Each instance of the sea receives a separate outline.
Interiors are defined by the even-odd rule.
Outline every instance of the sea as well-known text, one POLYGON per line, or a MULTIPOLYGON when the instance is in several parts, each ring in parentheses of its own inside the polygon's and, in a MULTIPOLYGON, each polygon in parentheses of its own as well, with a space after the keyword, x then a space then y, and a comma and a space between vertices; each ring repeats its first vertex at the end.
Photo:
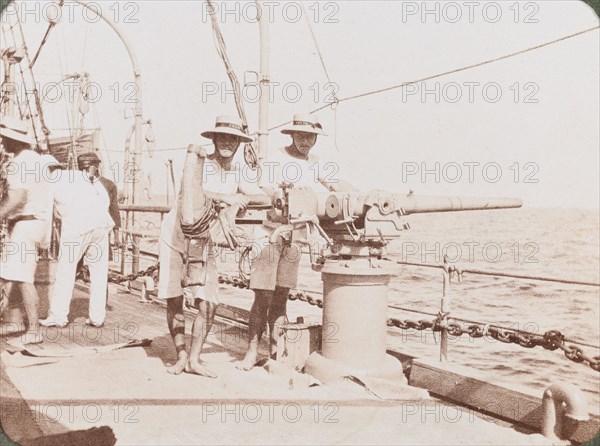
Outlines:
MULTIPOLYGON (((405 216, 410 228, 388 244, 388 257, 398 262, 440 265, 446 255, 450 263, 461 269, 595 283, 600 283, 600 212, 595 210, 521 208, 517 209, 424 214, 405 216)), ((585 355, 593 358, 600 355, 600 287, 463 273, 461 283, 453 279, 450 290, 451 301, 450 316, 543 334, 550 330, 559 330, 567 339, 580 342, 585 355)), ((528 348, 500 342, 488 336, 476 340, 466 334, 449 340, 448 361, 478 370, 490 382, 536 395, 541 398, 545 389, 553 383, 568 382, 579 386, 587 397, 591 413, 600 413, 600 373, 583 363, 576 363, 565 357, 561 350, 549 351, 542 347, 528 348)), ((434 313, 440 310, 442 291, 442 274, 440 269, 399 264, 397 273, 391 280, 388 300, 390 317, 412 320, 433 320, 432 316, 417 312, 434 313)), ((403 330, 391 328, 387 344, 411 356, 425 358, 439 358, 439 334, 431 331, 403 330)), ((298 287, 320 299, 322 287, 321 274, 311 271, 309 257, 305 255, 302 262, 298 287)), ((223 288, 222 302, 249 308, 252 302, 252 292, 229 288, 223 288)), ((293 302, 295 313, 317 314, 320 310, 303 303, 293 302)), ((227 273, 233 272, 238 268, 229 261, 219 262, 219 269, 227 273)))

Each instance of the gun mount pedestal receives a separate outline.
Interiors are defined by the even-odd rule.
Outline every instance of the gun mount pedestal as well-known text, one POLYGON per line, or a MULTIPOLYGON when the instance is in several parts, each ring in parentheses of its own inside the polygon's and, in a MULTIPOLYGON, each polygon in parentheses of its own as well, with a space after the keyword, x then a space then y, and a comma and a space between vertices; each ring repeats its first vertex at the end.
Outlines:
MULTIPOLYGON (((407 384, 400 361, 386 354, 388 287, 392 276, 398 272, 394 262, 371 257, 346 259, 340 258, 326 260, 321 270, 323 285, 323 307, 322 348, 320 353, 314 353, 309 357, 304 370, 324 382, 333 381, 342 377, 351 376, 358 378, 371 389, 376 381, 378 388, 384 381, 387 392, 392 387, 395 392, 402 392, 407 384)), ((417 392, 416 398, 426 397, 426 393, 417 392)))

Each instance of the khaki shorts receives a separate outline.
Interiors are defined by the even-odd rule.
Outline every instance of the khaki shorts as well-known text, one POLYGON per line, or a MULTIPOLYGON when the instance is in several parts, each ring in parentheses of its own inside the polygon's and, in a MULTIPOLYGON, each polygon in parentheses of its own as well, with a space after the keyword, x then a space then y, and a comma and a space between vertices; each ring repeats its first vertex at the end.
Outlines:
POLYGON ((294 243, 290 246, 283 241, 282 237, 278 237, 276 244, 269 243, 267 237, 256 241, 256 246, 260 247, 257 256, 253 259, 252 263, 250 279, 250 288, 254 290, 275 290, 275 287, 291 288, 295 288, 297 285, 299 265, 301 257, 301 250, 300 246, 294 243))
POLYGON ((48 227, 50 223, 44 220, 25 220, 15 223, 4 246, 0 258, 0 278, 9 281, 21 282, 34 284, 38 257, 37 252, 38 246, 44 242, 48 231, 48 227))
POLYGON ((159 256, 160 268, 159 272, 158 299, 167 299, 182 296, 188 296, 219 304, 218 293, 218 275, 214 250, 212 242, 209 241, 205 249, 208 249, 207 270, 207 278, 205 286, 193 286, 182 288, 181 284, 181 280, 184 268, 184 255, 170 246, 161 238, 159 242, 159 256))

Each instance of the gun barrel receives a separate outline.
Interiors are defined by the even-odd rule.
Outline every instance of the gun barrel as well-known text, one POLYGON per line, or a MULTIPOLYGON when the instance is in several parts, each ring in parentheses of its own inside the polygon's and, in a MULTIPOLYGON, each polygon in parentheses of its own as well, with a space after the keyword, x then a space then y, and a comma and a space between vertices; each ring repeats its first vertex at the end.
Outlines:
POLYGON ((522 206, 522 200, 517 198, 497 197, 472 197, 450 196, 415 196, 397 195, 395 204, 402 209, 405 215, 421 213, 448 212, 459 211, 499 209, 518 208, 522 206))

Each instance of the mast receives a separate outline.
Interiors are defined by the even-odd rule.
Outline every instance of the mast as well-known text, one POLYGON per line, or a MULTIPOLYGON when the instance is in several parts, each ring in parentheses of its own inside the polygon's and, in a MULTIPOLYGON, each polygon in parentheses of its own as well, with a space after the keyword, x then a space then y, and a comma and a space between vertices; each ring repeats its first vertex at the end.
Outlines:
POLYGON ((256 0, 257 8, 259 16, 260 38, 260 71, 259 75, 260 89, 259 112, 258 141, 258 155, 259 165, 267 157, 268 151, 268 107, 270 99, 269 79, 269 30, 268 15, 264 13, 265 9, 263 1, 256 0))
POLYGON ((4 67, 5 78, 2 83, 2 99, 6 102, 2 104, 2 116, 14 116, 15 113, 13 100, 15 99, 16 94, 14 81, 15 77, 15 63, 20 62, 20 58, 16 58, 16 50, 8 48, 1 54, 4 67))
POLYGON ((142 107, 142 94, 141 71, 137 56, 134 51, 132 46, 127 38, 113 21, 108 17, 102 14, 102 10, 94 3, 88 3, 82 0, 73 0, 97 15, 108 24, 119 37, 124 45, 131 60, 134 74, 135 86, 135 121, 134 125, 135 143, 133 155, 133 162, 130 162, 131 153, 127 150, 125 151, 124 182, 124 190, 128 203, 133 204, 141 200, 141 192, 143 189, 143 183, 136 187, 137 183, 143 181, 143 178, 138 178, 136 173, 141 163, 143 114, 142 107))
MULTIPOLYGON (((141 194, 144 188, 143 177, 137 175, 141 164, 142 138, 143 112, 142 105, 142 87, 141 70, 137 56, 130 42, 113 20, 102 14, 102 10, 94 3, 88 3, 82 0, 72 0, 95 13, 111 27, 119 37, 126 48, 132 64, 134 74, 135 88, 135 96, 134 127, 135 143, 132 162, 129 149, 126 147, 124 155, 124 182, 123 187, 127 204, 135 204, 141 202, 141 194)), ((139 269, 139 251, 138 238, 134 236, 133 241, 132 253, 133 257, 132 262, 132 272, 137 273, 139 269)), ((135 227, 135 214, 133 211, 126 222, 127 229, 135 227)))

